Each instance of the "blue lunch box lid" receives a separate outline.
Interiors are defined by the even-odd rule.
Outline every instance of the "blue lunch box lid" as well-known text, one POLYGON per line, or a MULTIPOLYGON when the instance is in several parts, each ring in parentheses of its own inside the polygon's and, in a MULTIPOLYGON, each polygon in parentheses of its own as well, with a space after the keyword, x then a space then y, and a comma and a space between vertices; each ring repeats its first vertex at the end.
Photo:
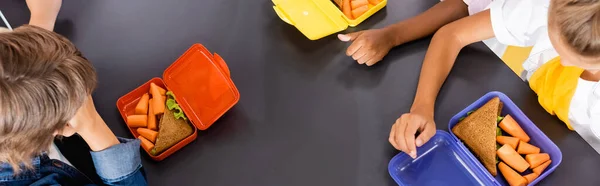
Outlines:
POLYGON ((477 166, 478 161, 467 149, 462 143, 457 141, 446 131, 437 130, 435 135, 426 143, 417 149, 418 158, 413 159, 407 154, 402 152, 393 157, 388 166, 391 177, 400 185, 438 186, 449 185, 495 185, 492 176, 486 176, 487 170, 481 168, 477 166))

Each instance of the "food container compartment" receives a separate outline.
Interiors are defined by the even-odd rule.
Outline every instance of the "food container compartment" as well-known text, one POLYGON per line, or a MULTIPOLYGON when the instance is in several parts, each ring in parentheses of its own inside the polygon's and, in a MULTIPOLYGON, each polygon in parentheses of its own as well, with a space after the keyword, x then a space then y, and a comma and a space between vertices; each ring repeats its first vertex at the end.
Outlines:
MULTIPOLYGON (((120 98, 117 103, 117 106, 125 122, 128 115, 133 115, 136 106, 142 95, 148 92, 150 88, 150 83, 154 83, 158 86, 162 88, 166 88, 162 79, 158 78, 154 78, 149 81, 145 83, 131 92, 120 98)), ((160 161, 164 159, 180 149, 184 146, 188 144, 197 138, 197 130, 196 126, 192 124, 193 133, 175 145, 158 155, 153 155, 149 152, 144 149, 147 153, 153 160, 160 161)), ((132 134, 136 139, 140 135, 137 133, 135 128, 128 127, 127 127, 132 134)))
MULTIPOLYGON (((395 181, 400 185, 442 185, 446 184, 453 185, 508 185, 500 173, 495 178, 490 174, 468 148, 451 132, 438 130, 433 138, 421 147, 417 148, 418 157, 414 160, 405 153, 401 152, 390 160, 388 168, 390 174, 395 181)), ((552 161, 542 174, 529 185, 534 185, 552 173, 562 161, 562 154, 560 150, 507 96, 499 92, 490 92, 485 95, 454 116, 449 123, 449 130, 458 123, 459 119, 467 116, 468 111, 474 111, 482 106, 494 97, 499 97, 503 105, 501 116, 509 114, 515 119, 531 139, 529 143, 540 148, 542 153, 548 153, 552 161)), ((529 170, 522 175, 529 173, 529 170)))
MULTIPOLYGON (((179 105, 188 118, 193 130, 192 134, 163 152, 157 155, 152 155, 150 152, 146 151, 151 158, 157 161, 161 161, 197 138, 197 129, 202 130, 206 130, 219 118, 238 102, 240 96, 238 91, 230 77, 230 73, 224 60, 217 54, 212 54, 203 46, 199 44, 194 44, 180 57, 170 66, 163 72, 163 78, 154 78, 118 99, 116 105, 125 122, 128 115, 132 115, 136 106, 140 99, 144 94, 149 92, 150 84, 154 83, 158 86, 172 92, 176 96, 176 100, 179 105)), ((133 136, 137 138, 139 135, 134 128, 127 126, 133 136)))

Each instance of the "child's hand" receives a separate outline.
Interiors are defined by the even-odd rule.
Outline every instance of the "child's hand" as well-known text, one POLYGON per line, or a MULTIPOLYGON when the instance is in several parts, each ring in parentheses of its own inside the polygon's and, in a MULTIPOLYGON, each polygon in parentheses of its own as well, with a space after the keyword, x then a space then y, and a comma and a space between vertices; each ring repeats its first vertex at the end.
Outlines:
POLYGON ((102 120, 97 112, 91 96, 88 96, 81 107, 78 110, 74 117, 69 121, 69 125, 74 131, 79 133, 82 132, 86 132, 93 129, 96 125, 102 124, 104 123, 98 120, 102 120))
POLYGON ((426 114, 423 112, 413 111, 413 112, 404 114, 396 120, 396 123, 392 127, 390 134, 389 141, 395 148, 404 152, 411 156, 413 158, 417 158, 416 148, 421 146, 425 143, 434 135, 436 131, 436 127, 435 123, 433 119, 433 114, 426 114), (420 131, 420 135, 415 139, 415 135, 418 129, 420 131))
POLYGON ((361 31, 348 34, 338 34, 338 37, 340 40, 345 42, 352 41, 352 44, 348 48, 346 52, 347 55, 350 56, 360 64, 366 64, 367 66, 371 66, 378 62, 382 60, 384 56, 388 53, 390 49, 394 47, 393 40, 385 29, 372 29, 370 30, 361 31))
POLYGON ((41 27, 52 31, 60 9, 62 4, 62 0, 26 0, 29 9, 31 14, 29 24, 41 27))
POLYGON ((86 142, 90 147, 92 151, 100 151, 119 143, 118 139, 116 137, 108 127, 96 110, 92 97, 88 95, 88 97, 84 103, 79 109, 76 114, 69 122, 67 129, 75 132, 79 134, 86 142))

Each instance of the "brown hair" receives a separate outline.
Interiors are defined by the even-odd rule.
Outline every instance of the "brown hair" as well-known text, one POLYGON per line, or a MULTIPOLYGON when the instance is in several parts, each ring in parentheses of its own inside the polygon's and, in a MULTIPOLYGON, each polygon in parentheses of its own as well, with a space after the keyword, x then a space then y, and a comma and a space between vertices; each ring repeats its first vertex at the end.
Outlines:
POLYGON ((64 128, 96 86, 96 72, 91 64, 70 41, 56 33, 34 26, 21 26, 13 31, 0 33, 0 162, 10 163, 15 173, 19 173, 25 167, 31 167, 31 159, 49 148, 53 140, 54 133, 64 128))
POLYGON ((566 42, 573 51, 581 55, 589 57, 600 57, 600 0, 553 0, 551 11, 553 11, 554 15, 553 20, 560 32, 560 36, 565 39, 566 42))

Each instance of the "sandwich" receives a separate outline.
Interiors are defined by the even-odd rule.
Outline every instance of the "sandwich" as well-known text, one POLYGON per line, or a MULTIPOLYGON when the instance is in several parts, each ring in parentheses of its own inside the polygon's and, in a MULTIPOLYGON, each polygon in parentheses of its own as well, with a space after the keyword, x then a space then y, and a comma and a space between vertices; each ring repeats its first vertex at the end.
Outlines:
POLYGON ((468 148, 473 152, 484 166, 493 176, 497 175, 496 139, 497 133, 497 126, 498 118, 502 110, 502 104, 499 98, 495 97, 489 101, 484 105, 463 119, 451 129, 454 134, 465 143, 468 148))
POLYGON ((151 152, 155 155, 159 154, 181 141, 193 133, 193 129, 192 128, 185 119, 178 119, 175 115, 172 110, 165 109, 158 126, 159 130, 158 134, 154 148, 151 152))

